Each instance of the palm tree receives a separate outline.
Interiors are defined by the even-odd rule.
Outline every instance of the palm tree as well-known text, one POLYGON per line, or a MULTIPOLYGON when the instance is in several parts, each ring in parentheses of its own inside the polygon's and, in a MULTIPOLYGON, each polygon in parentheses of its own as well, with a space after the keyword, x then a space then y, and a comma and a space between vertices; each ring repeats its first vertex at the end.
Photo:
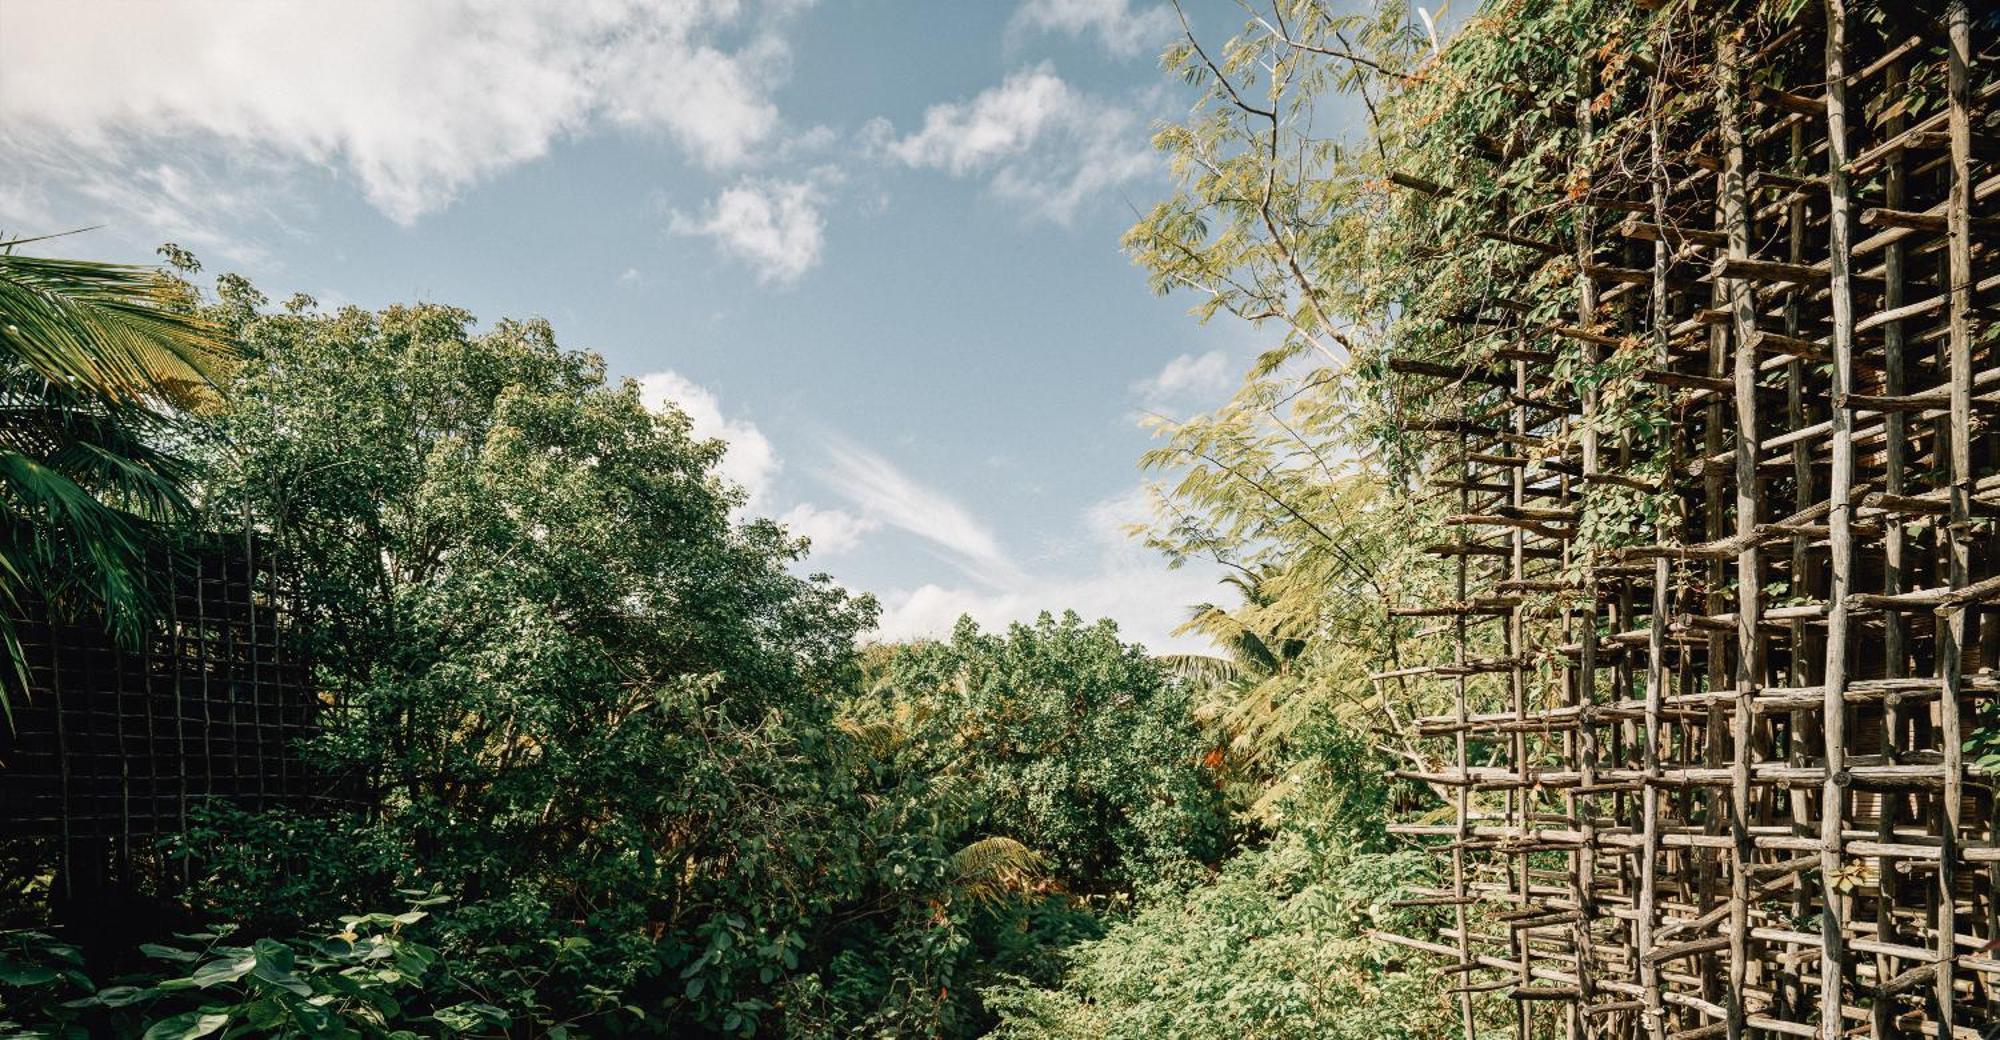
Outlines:
POLYGON ((1161 661, 1172 671, 1188 679, 1229 684, 1259 681, 1280 673, 1307 649, 1306 639, 1275 633, 1276 626, 1265 616, 1277 603, 1273 587, 1280 579, 1283 571, 1269 563, 1256 570, 1223 575, 1221 582, 1234 588, 1241 602, 1235 611, 1209 602, 1191 607, 1189 618, 1174 634, 1205 634, 1223 650, 1221 655, 1191 654, 1162 655, 1161 661))
POLYGON ((189 414, 215 405, 217 384, 240 355, 221 329, 195 312, 183 285, 152 267, 22 255, 14 249, 38 239, 0 239, 0 635, 11 667, 0 672, 0 711, 12 722, 8 686, 27 687, 26 665, 14 620, 32 595, 68 613, 97 613, 122 637, 136 636, 150 604, 146 551, 150 526, 185 514, 185 465, 168 449, 189 414))

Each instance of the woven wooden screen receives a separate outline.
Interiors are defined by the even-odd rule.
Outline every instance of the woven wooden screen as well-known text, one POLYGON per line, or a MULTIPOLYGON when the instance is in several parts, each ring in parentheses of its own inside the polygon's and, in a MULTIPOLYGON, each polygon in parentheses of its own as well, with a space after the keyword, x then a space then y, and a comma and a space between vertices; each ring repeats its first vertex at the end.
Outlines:
POLYGON ((165 618, 141 649, 119 647, 100 624, 23 619, 18 628, 30 665, 31 693, 14 704, 15 732, 0 732, 0 825, 9 835, 126 838, 182 828, 189 809, 204 799, 223 798, 254 808, 316 793, 296 755, 295 742, 310 731, 316 703, 303 655, 294 651, 289 611, 275 571, 253 545, 238 539, 223 539, 182 556, 165 618))
MULTIPOLYGON (((1579 135, 1627 134, 1580 191, 1569 169, 1548 174, 1547 203, 1583 214, 1576 240, 1536 238, 1534 221, 1497 218, 1489 236, 1517 248, 1522 270, 1571 261, 1551 324, 1545 299, 1497 299, 1462 318, 1466 338, 1499 345, 1470 362, 1396 361, 1413 400, 1451 401, 1455 417, 1412 418, 1407 428, 1432 433, 1430 487, 1455 499, 1451 542, 1433 548, 1457 569, 1456 596, 1398 613, 1443 618, 1456 634, 1456 657, 1395 674, 1438 685, 1452 712, 1420 721, 1442 768, 1403 774, 1449 793, 1453 822, 1396 828, 1437 851, 1448 885, 1421 897, 1445 918, 1437 935, 1382 937, 1438 956, 1455 972, 1468 1035, 1500 1005, 1520 1037, 1986 1036, 2000 1017, 2000 844, 1996 844, 1993 778, 1968 765, 1961 745, 2000 685, 2000 436, 2000 259, 2000 136, 1993 14, 1984 5, 1883 3, 1862 16, 1814 3, 1671 4, 1650 38, 1604 49, 1598 77, 1570 118, 1579 135), (1600 392, 1556 378, 1552 362, 1565 349, 1598 364, 1639 353, 1638 381, 1670 398, 1664 470, 1599 421, 1600 392), (1576 536, 1593 495, 1664 490, 1678 506, 1637 546, 1587 553, 1576 536)), ((1463 187, 1408 174, 1403 189, 1450 198, 1463 187)), ((1496 140, 1490 161, 1504 168, 1519 143, 1496 140)))

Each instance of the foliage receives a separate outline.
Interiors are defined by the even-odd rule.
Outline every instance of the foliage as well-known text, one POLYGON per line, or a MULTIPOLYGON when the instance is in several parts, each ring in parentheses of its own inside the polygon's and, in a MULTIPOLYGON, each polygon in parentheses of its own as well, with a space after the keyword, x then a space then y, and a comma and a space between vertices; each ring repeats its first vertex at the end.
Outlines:
POLYGON ((1215 792, 1197 761, 1201 736, 1188 714, 1187 693, 1138 648, 1121 643, 1112 624, 1044 616, 1035 624, 992 635, 961 619, 951 641, 876 648, 868 664, 870 687, 845 705, 841 724, 866 770, 861 790, 870 815, 862 831, 872 875, 827 941, 832 952, 802 1015, 787 1023, 800 1035, 976 1036, 993 1022, 980 993, 1008 976, 1052 985, 1061 974, 1060 950, 1101 933, 1102 914, 1129 904, 1136 886, 1186 878, 1217 851, 1221 828, 1215 792))
POLYGON ((36 239, 0 240, 0 642, 4 642, 9 667, 0 676, 0 711, 11 717, 11 689, 26 687, 25 665, 12 619, 33 603, 71 617, 97 615, 127 639, 135 638, 153 602, 148 554, 157 544, 151 524, 176 518, 184 511, 185 466, 168 446, 185 434, 178 411, 211 405, 213 382, 227 372, 236 351, 213 324, 188 311, 179 284, 153 268, 25 255, 14 250, 36 239))
POLYGON ((363 871, 350 855, 312 862, 309 826, 270 846, 276 819, 182 849, 196 874, 218 881, 196 897, 253 920, 306 922, 373 885, 438 884, 459 898, 436 935, 465 984, 530 1017, 547 1004, 556 1023, 618 991, 670 1027, 745 1033, 771 1013, 776 980, 795 971, 808 933, 864 872, 851 819, 852 783, 832 721, 835 696, 852 683, 853 636, 871 620, 873 604, 792 569, 804 547, 769 521, 735 521, 741 494, 713 475, 724 446, 694 439, 684 414, 648 412, 633 385, 609 385, 599 358, 559 348, 547 323, 503 321, 477 333, 467 312, 431 305, 323 314, 301 299, 273 312, 246 282, 225 277, 209 316, 231 328, 249 350, 219 428, 229 447, 209 460, 204 498, 223 517, 248 508, 301 582, 329 709, 314 753, 321 766, 378 811, 341 822, 371 853, 363 871), (509 973, 550 942, 582 944, 590 961, 529 988, 509 973), (231 883, 255 879, 283 862, 304 865, 285 889, 298 901, 244 906, 231 883), (264 864, 240 849, 269 849, 264 864))
POLYGON ((140 950, 148 965, 101 987, 92 982, 82 952, 40 932, 11 932, 0 946, 0 1015, 29 1014, 30 1021, 0 1021, 0 1037, 140 1037, 144 1040, 193 1040, 198 1037, 405 1038, 421 1035, 503 1035, 512 1021, 502 1009, 474 1001, 438 1005, 433 999, 445 969, 436 950, 411 938, 411 931, 442 898, 423 895, 406 912, 342 916, 337 927, 311 937, 236 942, 231 928, 181 935, 172 943, 146 944, 140 950))
POLYGON ((1335 737, 1320 753, 1335 769, 1316 773, 1286 798, 1288 824, 1268 845, 1233 856, 1215 880, 1177 899, 1156 901, 1110 929, 1103 939, 1074 948, 1071 968, 1060 989, 1002 986, 988 996, 1004 1018, 996 1036, 1021 1040, 1112 1038, 1183 1040, 1235 1037, 1425 1038, 1446 1035, 1457 1023, 1441 978, 1368 938, 1369 930, 1419 927, 1418 911, 1396 908, 1393 901, 1433 881, 1429 858, 1413 852, 1380 852, 1381 784, 1366 774, 1369 756, 1351 741, 1335 737))
POLYGON ((1181 878, 1222 852, 1219 804, 1211 779, 1200 766, 1201 736, 1190 723, 1189 692, 1140 649, 1120 642, 1112 622, 1087 625, 1071 612, 1059 620, 1045 614, 1033 625, 1012 625, 1004 635, 985 633, 963 618, 949 641, 914 644, 897 652, 869 698, 854 711, 862 717, 894 725, 907 734, 902 750, 911 770, 926 777, 961 777, 973 829, 1015 840, 1046 858, 1051 876, 1068 892, 1102 895, 1181 878))

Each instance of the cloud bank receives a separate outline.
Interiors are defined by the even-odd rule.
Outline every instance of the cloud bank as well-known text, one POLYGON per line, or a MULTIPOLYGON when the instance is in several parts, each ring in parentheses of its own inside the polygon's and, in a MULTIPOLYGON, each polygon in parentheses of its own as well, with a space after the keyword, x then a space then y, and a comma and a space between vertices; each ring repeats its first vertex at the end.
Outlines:
POLYGON ((667 4, 614 0, 558 5, 499 5, 468 0, 355 0, 334 5, 311 0, 169 0, 140 4, 78 4, 52 0, 10 0, 5 10, 10 57, 0 65, 0 123, 11 152, 47 156, 56 141, 102 162, 124 159, 135 143, 174 141, 213 145, 272 161, 321 166, 353 179, 373 206, 405 225, 448 203, 469 185, 544 154, 560 138, 608 125, 664 134, 694 162, 713 171, 741 167, 781 129, 769 90, 781 79, 787 50, 776 29, 795 4, 697 0, 667 4))

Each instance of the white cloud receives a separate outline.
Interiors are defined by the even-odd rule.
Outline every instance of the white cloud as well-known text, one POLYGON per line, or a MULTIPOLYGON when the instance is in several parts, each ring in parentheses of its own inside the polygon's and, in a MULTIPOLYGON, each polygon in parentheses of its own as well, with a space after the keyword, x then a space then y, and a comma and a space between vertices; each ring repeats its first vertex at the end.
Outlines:
MULTIPOLYGON (((888 641, 945 636, 962 614, 990 628, 1032 619, 1041 612, 1073 609, 1086 618, 1113 617, 1127 640, 1142 642, 1155 651, 1209 649, 1204 638, 1173 635, 1191 605, 1214 597, 1214 569, 1191 565, 1176 571, 1126 533, 1130 525, 1152 519, 1151 494, 1143 486, 1093 505, 1077 519, 1086 537, 1051 573, 1029 573, 1005 553, 993 531, 963 506, 941 492, 922 485, 879 456, 855 446, 836 443, 826 478, 858 511, 855 521, 910 532, 932 545, 971 580, 965 584, 930 583, 878 593, 883 610, 874 638, 888 641)), ((818 511, 794 510, 804 518, 818 511)))
POLYGON ((890 153, 909 165, 942 168, 961 176, 986 166, 995 160, 1019 154, 1035 143, 1046 128, 1082 103, 1078 94, 1045 65, 1011 75, 999 86, 983 92, 970 102, 941 104, 928 108, 922 130, 889 145, 890 153))
POLYGON ((1043 611, 1074 610, 1087 619, 1109 617, 1118 621, 1123 639, 1145 644, 1153 652, 1211 652, 1214 648, 1202 637, 1173 635, 1191 605, 1215 598, 1216 573, 1195 565, 1171 571, 1160 558, 1125 535, 1126 525, 1150 517, 1149 498, 1141 488, 1128 493, 1093 505, 1079 519, 1089 539, 1081 558, 1057 575, 1022 575, 1005 586, 980 588, 931 584, 879 594, 884 609, 874 638, 888 641, 947 636, 960 615, 969 615, 987 629, 1030 620, 1043 611))
POLYGON ((495 4, 473 0, 356 0, 331 5, 320 0, 176 0, 138 4, 78 4, 57 0, 8 0, 4 11, 10 56, 0 67, 0 148, 8 163, 33 162, 35 157, 84 153, 96 168, 125 168, 150 151, 180 155, 202 147, 264 161, 319 167, 353 178, 371 204, 403 224, 450 202, 463 189, 506 168, 537 158, 563 137, 610 125, 663 133, 702 166, 719 170, 745 165, 782 130, 771 92, 786 73, 786 46, 776 29, 796 3, 693 0, 661 4, 614 0, 559 5, 495 4))
POLYGON ((819 210, 821 195, 811 182, 745 180, 723 191, 700 217, 674 212, 668 229, 674 234, 710 237, 723 252, 756 268, 760 282, 768 284, 794 282, 819 261, 824 239, 824 220, 819 210))
POLYGON ((809 538, 814 556, 821 557, 843 553, 857 547, 863 535, 880 528, 880 522, 872 517, 859 516, 837 509, 823 509, 807 503, 800 503, 777 519, 793 535, 809 538))
POLYGON ((970 576, 988 586, 1004 586, 1017 583, 1023 578, 1016 564, 1002 549, 993 530, 949 496, 918 483, 881 456, 854 445, 836 442, 830 446, 829 466, 822 478, 870 520, 914 534, 942 550, 944 556, 970 576))
POLYGON ((1017 72, 969 101, 940 104, 927 109, 922 128, 898 140, 886 121, 871 122, 863 136, 875 138, 884 154, 909 166, 940 169, 956 177, 990 174, 992 191, 1054 222, 1067 223, 1090 196, 1152 173, 1158 166, 1139 129, 1139 116, 1132 110, 1074 89, 1045 64, 1017 72))
POLYGON ((1227 354, 1221 350, 1214 350, 1200 355, 1182 354, 1169 361, 1159 372, 1134 384, 1133 391, 1150 406, 1192 401, 1199 402, 1225 393, 1233 384, 1235 376, 1227 354))
POLYGON ((741 486, 747 494, 746 511, 754 511, 764 504, 781 463, 770 441, 753 422, 725 416, 718 399, 712 391, 670 370, 639 376, 642 400, 656 412, 671 403, 688 416, 694 434, 705 439, 720 439, 728 443, 728 451, 717 469, 723 477, 741 486))
POLYGON ((1091 32, 1108 52, 1117 57, 1130 58, 1148 49, 1160 47, 1176 33, 1176 17, 1163 5, 1142 5, 1140 10, 1134 12, 1130 0, 1026 0, 1015 14, 1011 28, 1060 32, 1073 37, 1091 32))

